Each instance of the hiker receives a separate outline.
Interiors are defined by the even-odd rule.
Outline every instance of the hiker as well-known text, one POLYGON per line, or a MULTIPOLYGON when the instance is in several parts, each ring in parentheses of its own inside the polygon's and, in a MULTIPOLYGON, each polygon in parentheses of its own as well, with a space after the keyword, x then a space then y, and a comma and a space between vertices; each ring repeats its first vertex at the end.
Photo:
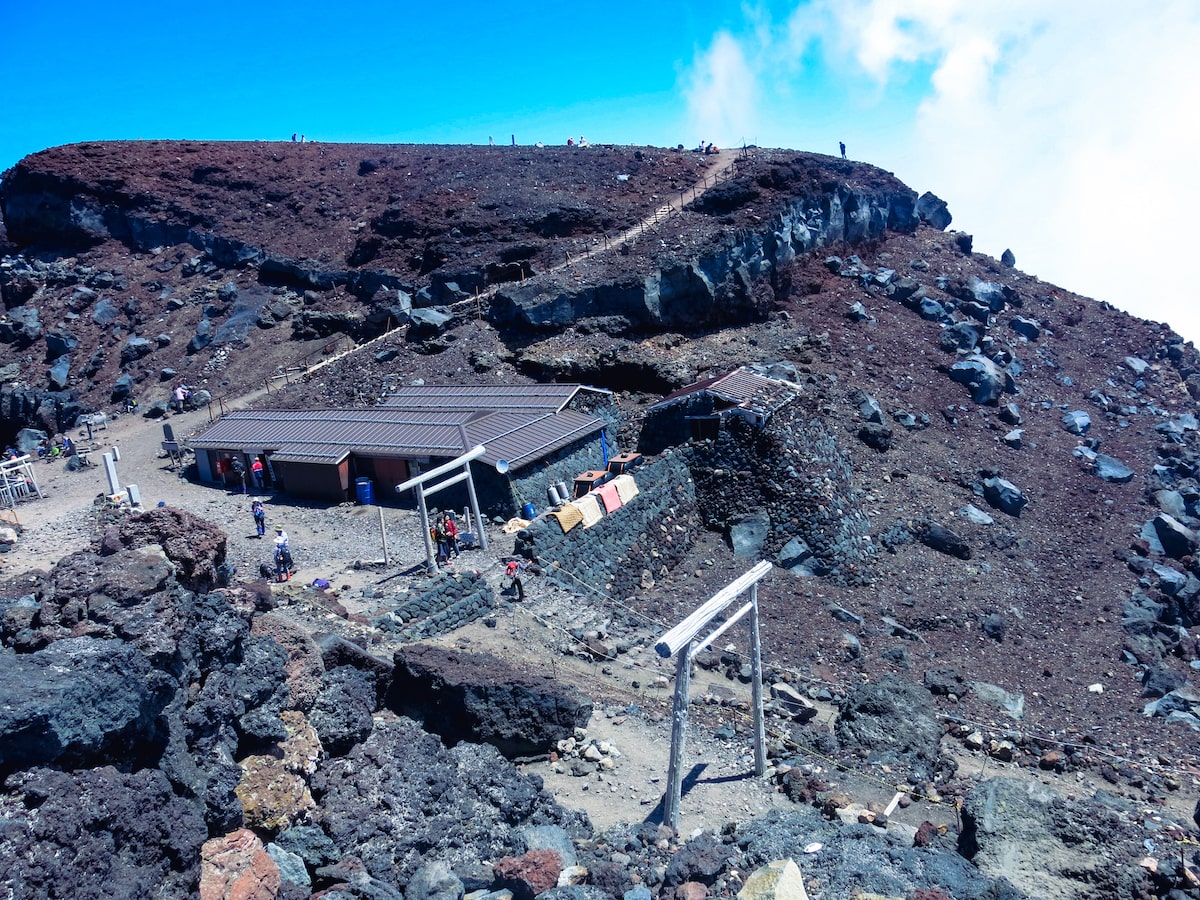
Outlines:
POLYGON ((280 525, 275 528, 276 536, 274 542, 275 549, 274 557, 276 577, 280 581, 285 581, 289 579, 293 568, 293 560, 291 555, 288 535, 280 525))
POLYGON ((449 551, 448 536, 446 528, 445 517, 439 514, 431 530, 437 550, 437 557, 438 565, 449 564, 449 551))
POLYGON ((258 537, 262 538, 265 534, 266 527, 265 526, 266 517, 265 508, 261 500, 255 499, 251 504, 252 515, 254 520, 258 537))
POLYGON ((843 142, 839 141, 839 147, 842 160, 847 158, 846 153, 846 146, 843 142))
POLYGON ((263 488, 264 467, 261 458, 256 456, 251 464, 251 473, 254 486, 260 490, 263 488))
POLYGON ((523 601, 525 597, 523 586, 520 576, 520 563, 516 560, 511 560, 506 564, 505 575, 511 580, 507 590, 515 589, 517 594, 518 601, 523 601))
POLYGON ((230 466, 232 471, 239 479, 242 493, 247 493, 246 476, 245 468, 244 464, 239 456, 234 456, 231 461, 230 466))
POLYGON ((573 137, 568 137, 567 142, 566 142, 568 147, 573 147, 575 142, 574 141, 573 137))
POLYGON ((274 556, 275 571, 276 579, 281 582, 289 580, 292 573, 292 560, 289 552, 282 548, 277 547, 274 556))
POLYGON ((460 546, 458 540, 458 531, 454 513, 450 511, 445 518, 445 526, 447 545, 447 557, 452 550, 455 557, 460 556, 460 546))
POLYGON ((184 384, 180 383, 175 389, 173 393, 174 400, 173 404, 176 413, 182 413, 184 410, 184 405, 188 395, 188 390, 184 384))

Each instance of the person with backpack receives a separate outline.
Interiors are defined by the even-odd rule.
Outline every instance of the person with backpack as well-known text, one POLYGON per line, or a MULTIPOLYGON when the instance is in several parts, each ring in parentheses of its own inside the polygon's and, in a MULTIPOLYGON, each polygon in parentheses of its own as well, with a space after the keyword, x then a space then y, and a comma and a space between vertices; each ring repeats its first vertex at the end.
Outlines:
POLYGON ((261 500, 255 499, 251 504, 252 515, 254 520, 258 537, 261 538, 265 535, 265 523, 266 517, 265 508, 261 500))
POLYGON ((444 521, 445 525, 447 545, 447 557, 451 551, 456 558, 460 555, 460 548, 458 540, 458 531, 454 513, 452 512, 446 514, 444 521))
POLYGON ((437 550, 437 561, 439 566, 444 565, 449 563, 449 550, 447 529, 444 515, 439 515, 435 521, 432 531, 433 536, 437 550))

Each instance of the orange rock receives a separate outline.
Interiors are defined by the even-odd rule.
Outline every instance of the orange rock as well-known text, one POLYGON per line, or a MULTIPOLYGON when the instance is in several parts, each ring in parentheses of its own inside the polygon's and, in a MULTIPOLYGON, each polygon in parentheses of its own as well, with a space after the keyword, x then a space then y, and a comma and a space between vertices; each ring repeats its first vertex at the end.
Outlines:
POLYGON ((211 839, 201 847, 200 900, 274 900, 279 896, 282 880, 278 868, 257 836, 247 829, 240 829, 225 836, 211 839))

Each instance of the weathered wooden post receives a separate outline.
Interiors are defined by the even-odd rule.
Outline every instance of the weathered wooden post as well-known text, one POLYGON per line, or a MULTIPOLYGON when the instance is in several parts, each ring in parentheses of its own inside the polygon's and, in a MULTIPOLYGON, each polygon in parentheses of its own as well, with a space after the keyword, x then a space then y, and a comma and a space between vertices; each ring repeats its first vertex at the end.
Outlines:
POLYGON ((757 583, 773 569, 770 561, 761 561, 750 570, 718 592, 681 622, 665 633, 655 646, 656 651, 663 659, 678 654, 675 689, 672 713, 672 734, 666 794, 664 801, 664 824, 678 831, 683 767, 683 750, 686 737, 691 665, 695 655, 703 651, 745 615, 750 613, 751 637, 752 697, 755 727, 755 773, 761 776, 766 772, 765 727, 762 700, 762 671, 757 598, 757 583), (747 590, 751 599, 697 644, 697 634, 747 590))

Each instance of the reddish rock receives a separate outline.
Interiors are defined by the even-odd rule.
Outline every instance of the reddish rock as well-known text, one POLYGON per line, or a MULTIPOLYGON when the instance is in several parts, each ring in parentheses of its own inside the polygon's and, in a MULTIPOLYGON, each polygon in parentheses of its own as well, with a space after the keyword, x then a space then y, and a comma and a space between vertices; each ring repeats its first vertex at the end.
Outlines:
POLYGON ((177 567, 177 579, 191 590, 207 591, 221 584, 219 569, 226 561, 227 537, 217 526, 183 510, 171 507, 158 507, 144 513, 124 519, 120 523, 108 527, 102 535, 99 549, 102 556, 110 555, 124 548, 137 548, 152 545, 160 545, 166 555, 177 567))
POLYGON ((531 900, 534 896, 557 886, 559 876, 563 868, 560 854, 552 849, 530 850, 521 857, 505 857, 496 862, 493 868, 496 888, 512 890, 514 900, 531 900))
POLYGON ((227 835, 211 839, 204 844, 201 851, 202 864, 200 890, 200 900, 274 900, 280 895, 281 877, 278 868, 265 849, 260 839, 247 829, 240 829, 227 835))
POLYGON ((675 890, 675 896, 676 900, 705 900, 709 893, 708 887, 701 883, 692 881, 688 881, 678 886, 675 890))
POLYGON ((311 709, 321 688, 321 679, 325 669, 320 649, 308 632, 279 613, 268 613, 257 617, 251 622, 251 631, 254 636, 266 636, 272 638, 287 653, 288 659, 285 665, 289 690, 289 699, 287 705, 289 709, 307 711, 311 709))

